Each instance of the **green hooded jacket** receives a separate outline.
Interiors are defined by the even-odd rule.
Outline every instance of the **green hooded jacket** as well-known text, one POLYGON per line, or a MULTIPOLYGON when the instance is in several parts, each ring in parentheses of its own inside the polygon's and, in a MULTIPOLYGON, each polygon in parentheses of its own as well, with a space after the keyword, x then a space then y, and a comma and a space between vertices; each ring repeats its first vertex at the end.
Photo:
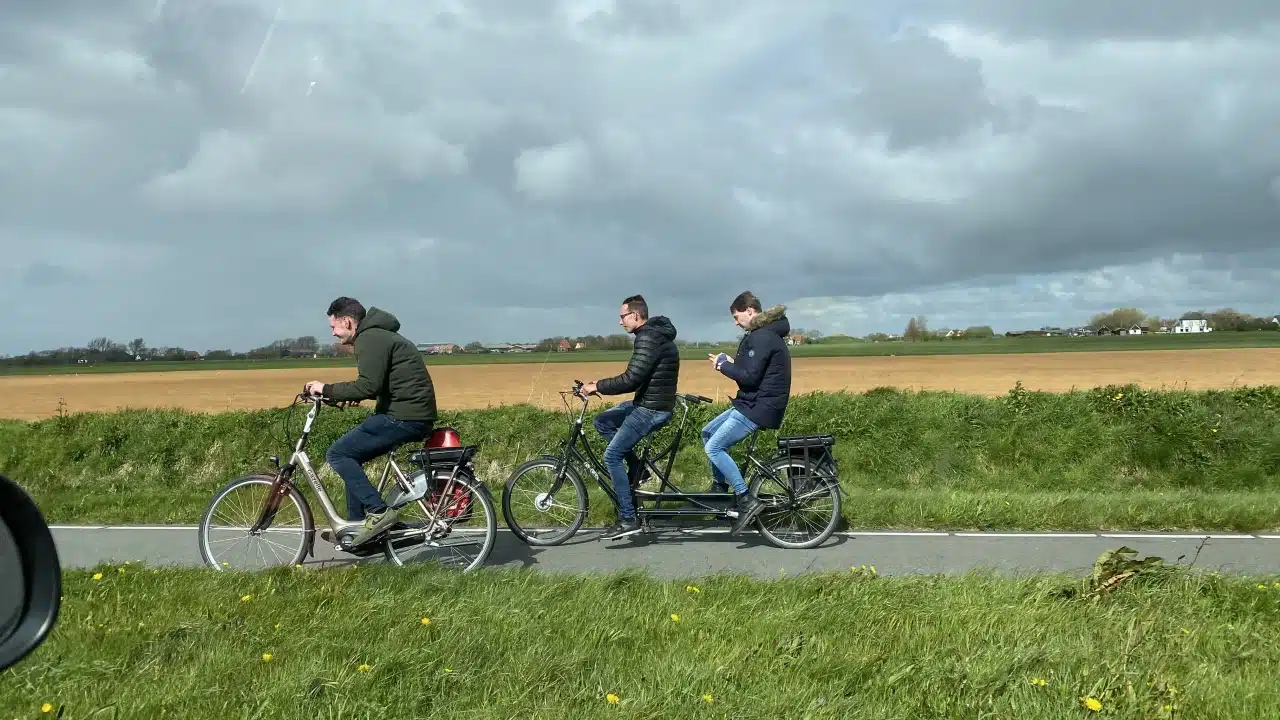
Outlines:
POLYGON ((434 422, 438 416, 433 384, 421 354, 414 345, 398 333, 401 324, 394 315, 371 306, 357 327, 353 345, 358 367, 358 377, 355 381, 325 384, 322 390, 323 396, 340 401, 360 401, 376 398, 375 413, 386 413, 397 420, 434 422))

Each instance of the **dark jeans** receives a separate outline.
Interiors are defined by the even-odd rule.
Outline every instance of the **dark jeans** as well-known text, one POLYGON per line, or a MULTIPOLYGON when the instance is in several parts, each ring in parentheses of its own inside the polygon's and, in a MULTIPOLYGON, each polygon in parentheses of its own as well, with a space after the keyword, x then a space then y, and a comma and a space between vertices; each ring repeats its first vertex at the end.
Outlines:
POLYGON ((432 428, 432 423, 421 421, 399 421, 384 412, 372 415, 334 442, 326 451, 327 464, 343 479, 345 486, 349 521, 363 520, 367 511, 378 513, 383 512, 387 506, 364 472, 362 465, 404 443, 423 439, 432 428))
POLYGON ((618 500, 620 519, 633 520, 635 515, 629 480, 629 471, 635 468, 639 460, 632 450, 645 436, 665 425, 672 417, 672 412, 661 412, 635 406, 632 401, 624 401, 618 405, 601 412, 593 422, 598 432, 609 441, 602 457, 610 476, 618 500), (622 465, 625 458, 626 468, 622 465))

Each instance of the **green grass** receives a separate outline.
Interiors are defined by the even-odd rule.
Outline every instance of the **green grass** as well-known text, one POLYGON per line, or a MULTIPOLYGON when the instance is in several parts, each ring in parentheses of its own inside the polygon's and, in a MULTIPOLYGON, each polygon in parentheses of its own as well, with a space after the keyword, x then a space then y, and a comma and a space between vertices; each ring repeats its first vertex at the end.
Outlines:
MULTIPOLYGON (((1194 334, 1157 334, 1142 336, 996 338, 918 342, 831 342, 791 347, 792 357, 867 357, 917 355, 1017 354, 1022 353, 1200 349, 1263 348, 1280 347, 1280 331, 1252 331, 1194 334)), ((0 375, 36 375, 94 373, 354 367, 352 358, 256 360, 161 361, 55 365, 25 367, 0 364, 0 375)), ((505 364, 556 362, 626 362, 631 351, 575 351, 561 352, 462 354, 425 356, 428 365, 505 364)), ((733 351, 737 345, 728 343, 682 349, 684 359, 703 359, 708 352, 733 351)))
MULTIPOLYGON (((834 433, 845 499, 846 528, 1084 530, 1114 529, 1260 531, 1280 529, 1280 386, 1202 392, 1145 390, 1135 387, 1108 387, 1068 393, 1029 392, 1019 387, 998 399, 937 391, 911 392, 886 387, 861 394, 815 393, 793 397, 784 434, 834 433)), ((172 410, 137 410, 103 414, 66 415, 36 422, 0 421, 0 470, 28 488, 54 523, 196 523, 213 492, 234 476, 266 469, 271 453, 287 458, 280 410, 211 415, 172 410)), ((481 445, 476 471, 498 497, 511 469, 536 454, 556 451, 569 431, 567 416, 526 405, 443 414, 442 423, 458 427, 465 443, 481 445)), ((703 489, 710 477, 697 431, 726 405, 694 408, 672 476, 685 489, 703 489)), ((322 411, 310 447, 311 457, 322 463, 325 448, 370 410, 322 411)), ((605 496, 597 490, 592 493, 590 524, 601 524, 613 517, 605 496)), ((338 507, 344 507, 341 482, 324 467, 322 475, 338 507)), ((773 455, 776 432, 761 433, 759 448, 765 458, 773 455)), ((663 446, 673 437, 679 417, 654 440, 663 446)), ((300 407, 292 417, 294 439, 303 419, 300 407)), ((603 447, 588 423, 589 438, 597 452, 603 447)), ((741 463, 745 443, 732 451, 741 463)), ((369 466, 371 475, 383 468, 377 460, 369 466)))
POLYGON ((920 718, 1280 718, 1280 583, 1274 578, 1236 578, 1164 567, 1141 573, 1095 601, 1080 593, 1082 581, 1066 577, 1001 578, 994 575, 877 577, 868 573, 812 575, 771 582, 726 575, 664 582, 633 573, 588 576, 539 574, 535 571, 484 571, 468 575, 373 566, 317 571, 287 569, 249 574, 150 569, 131 565, 65 572, 63 613, 47 643, 0 677, 0 717, 131 718, 371 718, 777 718, 909 720, 920 718), (1102 704, 1096 713, 1084 708, 1088 698, 1102 704))

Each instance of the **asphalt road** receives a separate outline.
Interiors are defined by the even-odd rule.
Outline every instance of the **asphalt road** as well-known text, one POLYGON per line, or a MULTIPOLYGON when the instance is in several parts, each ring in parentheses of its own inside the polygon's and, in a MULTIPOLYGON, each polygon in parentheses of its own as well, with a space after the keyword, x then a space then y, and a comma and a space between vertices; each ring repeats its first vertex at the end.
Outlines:
MULTIPOLYGON (((526 546, 500 524, 498 539, 486 566, 509 568, 525 567, 548 572, 604 572, 640 568, 659 578, 689 578, 727 572, 771 578, 816 571, 847 571, 851 566, 875 565, 879 575, 958 573, 984 569, 1014 575, 1042 572, 1088 573, 1100 553, 1123 545, 1135 549, 1140 556, 1155 555, 1202 569, 1249 575, 1280 573, 1280 535, 1138 533, 854 532, 835 534, 823 547, 812 550, 781 550, 770 545, 754 531, 733 538, 723 529, 668 528, 648 535, 613 541, 598 540, 599 530, 585 528, 562 546, 543 548, 526 546)), ((129 560, 153 566, 200 566, 196 526, 54 526, 53 533, 64 568, 86 568, 129 560)), ((355 561, 317 538, 316 557, 306 562, 322 566, 355 561)), ((383 562, 380 555, 362 562, 383 562)))

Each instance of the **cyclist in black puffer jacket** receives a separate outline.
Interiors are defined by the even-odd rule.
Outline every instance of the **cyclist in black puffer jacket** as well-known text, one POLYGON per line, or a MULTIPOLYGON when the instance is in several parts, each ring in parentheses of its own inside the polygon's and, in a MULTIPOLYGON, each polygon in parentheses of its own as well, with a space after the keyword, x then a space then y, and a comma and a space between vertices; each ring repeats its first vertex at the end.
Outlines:
POLYGON ((649 318, 647 304, 641 295, 626 298, 620 309, 620 325, 635 336, 632 355, 623 374, 584 384, 582 392, 615 395, 634 392, 634 398, 598 414, 594 426, 609 443, 602 455, 618 497, 619 520, 602 536, 606 539, 613 539, 640 532, 640 524, 635 515, 629 479, 639 461, 632 449, 646 436, 670 422, 675 404, 680 361, 678 349, 675 344, 676 330, 668 318, 661 316, 649 318))

